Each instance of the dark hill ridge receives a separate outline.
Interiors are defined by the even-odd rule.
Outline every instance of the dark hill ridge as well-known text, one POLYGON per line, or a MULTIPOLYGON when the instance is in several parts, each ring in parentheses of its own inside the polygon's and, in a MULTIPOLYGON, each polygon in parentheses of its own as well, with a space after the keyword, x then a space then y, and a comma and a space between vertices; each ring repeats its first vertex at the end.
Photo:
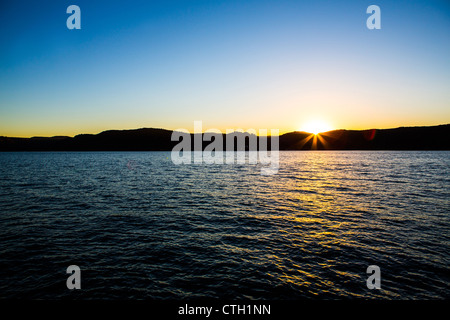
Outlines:
MULTIPOLYGON (((279 144, 280 150, 309 150, 313 149, 326 150, 450 150, 450 124, 436 126, 420 127, 403 127, 392 129, 350 130, 336 130, 323 133, 317 138, 308 133, 302 132, 293 132, 284 134, 279 137, 279 144)), ((171 141, 172 131, 163 129, 143 128, 128 130, 110 130, 95 134, 82 134, 71 137, 60 136, 50 137, 17 138, 7 137, 0 137, 0 151, 170 151, 179 141, 171 141)), ((234 133, 235 136, 246 135, 242 133, 234 133)), ((224 147, 226 134, 223 133, 224 147)), ((189 134, 193 143, 193 134, 189 134)), ((248 138, 245 145, 248 150, 248 138)), ((207 145, 211 142, 204 142, 203 146, 207 145)))
MULTIPOLYGON (((422 127, 403 127, 392 129, 349 130, 335 130, 324 133, 320 135, 321 139, 316 139, 316 148, 320 150, 450 150, 450 124, 445 125, 422 127)), ((313 148, 313 139, 309 139, 303 146, 304 139, 311 135, 303 132, 292 132, 280 136, 280 150, 309 150, 313 148)))

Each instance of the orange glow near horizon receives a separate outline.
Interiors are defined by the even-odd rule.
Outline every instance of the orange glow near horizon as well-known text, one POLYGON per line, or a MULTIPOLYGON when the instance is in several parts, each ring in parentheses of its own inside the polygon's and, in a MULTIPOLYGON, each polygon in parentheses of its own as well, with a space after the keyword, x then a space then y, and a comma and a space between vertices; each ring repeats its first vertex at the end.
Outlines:
MULTIPOLYGON (((159 128, 169 130, 176 130, 180 128, 184 128, 189 132, 193 133, 193 122, 187 123, 181 121, 174 126, 169 123, 157 122, 151 123, 144 121, 133 123, 130 121, 107 123, 90 123, 79 125, 71 125, 70 118, 42 129, 39 123, 33 123, 32 120, 22 123, 15 127, 13 122, 1 127, 0 136, 28 138, 38 136, 42 137, 63 136, 74 136, 80 134, 97 134, 104 131, 111 130, 130 130, 142 128, 159 128)), ((341 129, 352 130, 385 129, 396 128, 402 126, 432 126, 446 124, 445 122, 410 122, 402 124, 366 125, 349 125, 343 124, 335 119, 331 122, 326 119, 313 118, 305 121, 300 125, 294 121, 291 121, 285 125, 280 125, 280 122, 275 121, 273 126, 267 123, 260 123, 253 127, 260 136, 259 129, 267 129, 270 136, 270 129, 279 129, 279 135, 296 131, 303 131, 315 135, 333 130, 341 129)), ((239 122, 234 125, 219 123, 211 121, 203 121, 202 132, 213 129, 225 133, 227 129, 248 131, 252 127, 239 122)))
POLYGON ((305 123, 301 128, 301 131, 304 131, 316 135, 323 132, 329 131, 333 129, 331 125, 324 121, 319 119, 315 119, 305 123))

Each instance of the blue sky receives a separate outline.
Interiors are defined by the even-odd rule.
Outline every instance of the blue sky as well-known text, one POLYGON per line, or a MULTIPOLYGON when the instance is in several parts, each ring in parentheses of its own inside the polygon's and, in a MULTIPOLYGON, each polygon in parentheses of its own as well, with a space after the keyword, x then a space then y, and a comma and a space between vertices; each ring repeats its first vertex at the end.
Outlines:
POLYGON ((204 128, 278 129, 282 132, 298 130, 311 119, 323 120, 335 128, 360 129, 450 123, 450 4, 446 1, 172 1, 26 1, 2 1, 0 6, 0 136, 72 135, 80 133, 95 133, 108 129, 127 129, 144 127, 181 128, 193 130, 193 120, 202 120, 204 128), (68 30, 66 26, 66 7, 76 3, 81 9, 81 30, 68 30), (366 29, 366 7, 376 3, 381 9, 381 30, 366 29))

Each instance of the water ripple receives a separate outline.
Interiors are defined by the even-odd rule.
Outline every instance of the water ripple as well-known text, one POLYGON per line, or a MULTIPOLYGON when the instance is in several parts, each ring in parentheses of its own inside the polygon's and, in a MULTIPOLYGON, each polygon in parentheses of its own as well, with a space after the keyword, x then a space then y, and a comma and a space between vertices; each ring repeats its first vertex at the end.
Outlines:
POLYGON ((280 152, 280 172, 273 176, 260 176, 258 166, 211 165, 207 166, 174 166, 168 152, 54 152, 0 153, 0 298, 13 297, 47 299, 179 299, 187 298, 272 299, 323 298, 449 299, 450 225, 449 221, 450 203, 449 152, 327 152, 280 152), (82 271, 82 290, 71 292, 65 286, 67 265, 78 264, 82 271), (366 268, 372 264, 380 266, 382 273, 382 290, 368 290, 366 268))

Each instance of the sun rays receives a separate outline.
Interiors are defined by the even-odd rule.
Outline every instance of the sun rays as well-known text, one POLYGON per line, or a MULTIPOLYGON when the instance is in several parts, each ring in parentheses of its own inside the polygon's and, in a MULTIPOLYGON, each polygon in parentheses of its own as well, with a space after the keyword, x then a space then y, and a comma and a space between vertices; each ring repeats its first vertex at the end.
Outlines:
POLYGON ((311 150, 326 149, 327 149, 328 145, 327 141, 324 138, 325 135, 326 137, 326 133, 319 133, 315 134, 311 134, 309 135, 305 138, 301 140, 297 143, 299 149, 303 149, 303 148, 312 138, 311 146, 311 150))
POLYGON ((311 150, 327 149, 328 144, 324 136, 326 136, 328 131, 332 130, 332 126, 328 123, 320 119, 315 119, 304 123, 301 127, 301 131, 311 134, 301 140, 297 144, 301 150, 304 146, 309 143, 311 144, 311 150))
POLYGON ((331 125, 324 121, 319 119, 315 119, 305 123, 302 127, 302 131, 316 135, 320 133, 328 131, 332 129, 331 125))

